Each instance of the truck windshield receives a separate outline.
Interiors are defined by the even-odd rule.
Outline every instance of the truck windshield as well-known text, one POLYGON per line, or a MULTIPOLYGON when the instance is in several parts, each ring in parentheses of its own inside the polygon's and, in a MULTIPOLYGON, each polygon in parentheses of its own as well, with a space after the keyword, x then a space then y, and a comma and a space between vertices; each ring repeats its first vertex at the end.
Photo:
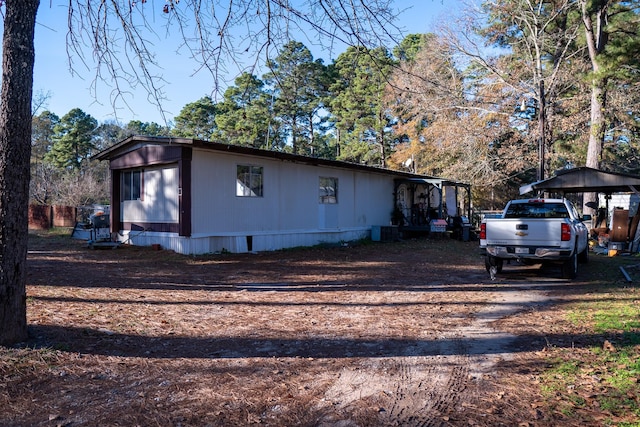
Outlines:
POLYGON ((569 214, 566 206, 562 203, 511 203, 505 214, 504 218, 568 218, 569 214))

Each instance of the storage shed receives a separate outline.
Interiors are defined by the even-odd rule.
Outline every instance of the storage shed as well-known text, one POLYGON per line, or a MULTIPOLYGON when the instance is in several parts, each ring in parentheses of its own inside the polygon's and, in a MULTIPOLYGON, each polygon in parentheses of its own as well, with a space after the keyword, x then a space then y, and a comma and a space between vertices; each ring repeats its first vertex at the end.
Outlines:
POLYGON ((343 162, 184 138, 133 136, 99 153, 95 158, 109 161, 111 176, 111 227, 121 241, 137 245, 159 245, 183 254, 200 254, 224 251, 235 252, 261 251, 355 240, 369 237, 373 226, 389 225, 396 201, 398 183, 416 180, 424 188, 423 193, 437 193, 437 212, 442 212, 443 197, 438 185, 445 182, 455 187, 457 183, 432 177, 343 162))

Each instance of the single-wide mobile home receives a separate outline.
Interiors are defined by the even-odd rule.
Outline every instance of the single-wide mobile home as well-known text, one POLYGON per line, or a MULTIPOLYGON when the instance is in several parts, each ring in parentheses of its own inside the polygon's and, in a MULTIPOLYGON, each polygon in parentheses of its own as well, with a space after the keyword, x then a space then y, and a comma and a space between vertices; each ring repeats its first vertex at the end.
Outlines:
MULTIPOLYGON (((111 229, 120 241, 136 245, 159 245, 183 254, 199 254, 225 251, 234 252, 262 251, 362 239, 370 235, 372 226, 389 226, 394 208, 399 205, 398 190, 402 195, 402 207, 411 202, 408 197, 422 197, 443 182, 431 177, 343 162, 184 138, 133 136, 99 153, 95 158, 109 161, 111 174, 111 229)), ((441 209, 446 197, 437 190, 433 203, 441 209)))

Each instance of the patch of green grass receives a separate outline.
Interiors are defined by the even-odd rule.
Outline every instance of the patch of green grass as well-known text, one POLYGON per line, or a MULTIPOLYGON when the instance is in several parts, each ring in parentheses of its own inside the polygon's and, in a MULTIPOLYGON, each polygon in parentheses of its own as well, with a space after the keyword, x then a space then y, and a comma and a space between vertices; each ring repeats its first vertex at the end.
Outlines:
MULTIPOLYGON (((635 300, 626 298, 616 300, 609 297, 598 300, 585 302, 576 305, 567 315, 568 320, 577 325, 589 325, 595 333, 619 332, 620 331, 627 332, 640 330, 640 305, 635 300)), ((635 294, 635 289, 628 291, 629 292, 635 294)))
MULTIPOLYGON (((640 390, 639 386, 640 376, 638 353, 638 348, 617 352, 609 352, 596 347, 583 351, 563 349, 559 357, 550 360, 549 368, 541 375, 541 392, 552 410, 573 419, 586 415, 580 411, 585 409, 587 415, 591 407, 615 417, 622 417, 632 425, 640 422, 640 390)), ((613 422, 611 425, 620 425, 613 422)))
POLYGON ((70 238, 72 233, 73 229, 68 227, 54 227, 44 230, 29 230, 29 237, 49 238, 62 237, 66 237, 70 238))
POLYGON ((571 402, 573 407, 576 407, 581 408, 585 407, 587 402, 585 398, 575 395, 573 395, 569 397, 570 402, 571 402))
POLYGON ((546 362, 548 367, 540 376, 540 390, 551 411, 569 418, 576 423, 625 427, 640 426, 640 287, 635 286, 636 281, 640 283, 640 265, 636 256, 600 258, 589 264, 588 271, 589 282, 577 289, 570 303, 565 306, 565 318, 574 326, 569 333, 582 335, 580 340, 585 346, 573 348, 553 348, 546 362), (622 265, 635 281, 629 284, 620 271, 622 265))
POLYGON ((581 362, 572 360, 570 361, 563 361, 559 362, 557 366, 556 365, 550 372, 562 375, 575 375, 579 371, 580 363, 581 362))
POLYGON ((594 330, 599 333, 614 331, 620 331, 629 332, 640 328, 640 307, 636 306, 631 306, 625 301, 621 301, 604 308, 598 310, 593 313, 594 330))
POLYGON ((599 361, 606 369, 606 375, 603 379, 609 386, 622 394, 639 392, 638 383, 640 380, 640 359, 638 354, 638 350, 633 347, 625 346, 613 353, 610 353, 599 348, 592 349, 594 355, 598 356, 599 361))

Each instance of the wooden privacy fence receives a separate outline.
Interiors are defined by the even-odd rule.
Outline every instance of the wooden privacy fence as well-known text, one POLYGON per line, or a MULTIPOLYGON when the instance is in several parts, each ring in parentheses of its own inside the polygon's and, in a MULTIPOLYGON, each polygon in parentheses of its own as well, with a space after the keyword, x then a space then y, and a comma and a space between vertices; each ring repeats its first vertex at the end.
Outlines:
POLYGON ((76 222, 76 208, 72 206, 52 205, 29 205, 29 229, 48 229, 54 227, 74 227, 76 222))

